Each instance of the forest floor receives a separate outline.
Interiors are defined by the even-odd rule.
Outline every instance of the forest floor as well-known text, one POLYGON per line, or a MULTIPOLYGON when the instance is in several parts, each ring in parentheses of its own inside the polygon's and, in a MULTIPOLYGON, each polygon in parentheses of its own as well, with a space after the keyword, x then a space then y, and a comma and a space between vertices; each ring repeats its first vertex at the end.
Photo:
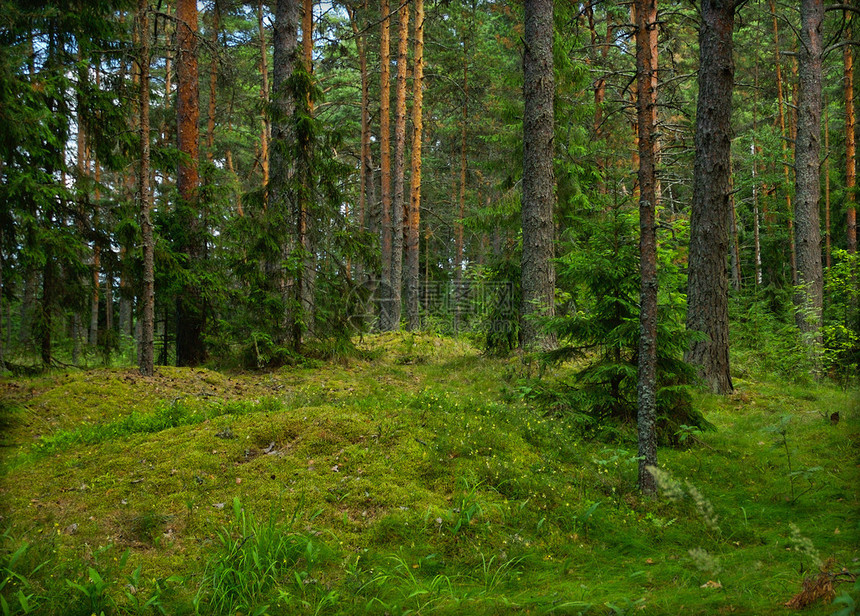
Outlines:
MULTIPOLYGON (((826 385, 799 385, 735 372, 736 393, 726 397, 696 394, 695 405, 718 430, 690 434, 680 449, 660 448, 659 464, 676 479, 675 488, 652 500, 636 493, 636 447, 634 442, 603 443, 583 438, 574 418, 549 418, 522 398, 528 366, 519 359, 487 359, 467 342, 428 335, 392 334, 364 338, 361 357, 248 374, 160 367, 153 378, 140 377, 133 368, 58 371, 30 378, 0 380, 0 612, 74 615, 167 613, 236 614, 784 614, 809 575, 806 614, 833 614, 860 601, 852 576, 860 570, 860 394, 826 385)), ((564 369, 543 376, 558 379, 564 369)))

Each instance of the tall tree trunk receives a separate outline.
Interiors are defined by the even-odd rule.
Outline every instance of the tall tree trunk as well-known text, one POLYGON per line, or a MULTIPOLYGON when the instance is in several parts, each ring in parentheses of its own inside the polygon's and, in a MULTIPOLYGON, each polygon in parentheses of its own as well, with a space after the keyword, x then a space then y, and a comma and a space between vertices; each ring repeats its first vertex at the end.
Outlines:
MULTIPOLYGON (((28 260, 25 264, 24 269, 23 294, 22 299, 20 321, 21 323, 18 335, 20 343, 29 345, 32 339, 38 279, 38 272, 34 264, 28 260)), ((26 234, 31 235, 30 230, 26 234)), ((32 242, 28 244, 32 247, 32 242)))
MULTIPOLYGON (((594 102, 593 133, 594 139, 598 142, 603 139, 603 132, 604 112, 603 107, 606 95, 606 79, 603 73, 608 55, 609 49, 612 44, 613 28, 611 15, 606 10, 606 31, 603 41, 599 41, 599 37, 596 29, 593 6, 595 0, 589 0, 586 9, 589 26, 592 47, 600 46, 600 57, 602 61, 597 68, 600 72, 594 83, 594 102)), ((606 194, 606 185, 604 176, 606 164, 606 159, 598 153, 595 163, 600 179, 597 188, 599 194, 606 194)))
MULTIPOLYGON (((3 285, 4 281, 2 275, 4 264, 4 255, 3 251, 4 241, 4 233, 2 227, 0 227, 0 373, 6 370, 4 355, 5 347, 4 340, 3 317, 3 285)), ((1 158, 0 161, 0 176, 3 172, 3 163, 1 158)), ((7 321, 7 327, 9 325, 7 321)))
POLYGON ((656 192, 655 143, 657 100, 655 61, 653 55, 652 36, 657 27, 657 0, 634 0, 637 71, 637 111, 639 167, 638 171, 640 227, 640 272, 641 278, 639 355, 637 396, 638 418, 639 489, 646 494, 656 494, 656 482, 648 467, 657 465, 656 432, 657 295, 658 291, 656 265, 656 192))
MULTIPOLYGON (((165 14, 169 17, 164 22, 163 32, 165 41, 165 82, 164 97, 162 103, 165 113, 162 114, 162 119, 158 131, 158 137, 161 141, 161 145, 165 146, 169 140, 168 134, 169 126, 168 122, 169 110, 172 106, 171 101, 171 94, 173 87, 172 79, 173 75, 173 49, 170 43, 173 37, 170 31, 172 29, 174 35, 176 30, 174 21, 169 18, 172 3, 168 3, 165 9, 165 14)), ((157 37, 154 44, 158 44, 157 37)))
POLYGON ((831 266, 831 211, 830 194, 831 190, 830 179, 829 134, 829 114, 827 110, 827 105, 825 100, 824 105, 824 110, 825 126, 824 130, 825 144, 825 158, 824 162, 825 170, 825 225, 824 229, 825 235, 825 249, 824 253, 825 259, 825 267, 829 269, 831 266))
POLYGON ((522 224, 523 242, 521 268, 522 306, 520 341, 523 348, 528 349, 537 346, 553 346, 555 341, 551 337, 540 334, 536 318, 554 315, 554 293, 555 275, 552 261, 553 255, 555 186, 553 165, 554 143, 554 93, 553 42, 554 24, 552 0, 526 0, 525 9, 524 93, 525 105, 523 122, 524 128, 523 142, 524 146, 522 193, 522 224))
MULTIPOLYGON (((315 319, 315 280, 316 276, 314 236, 311 226, 311 216, 312 196, 314 192, 313 175, 310 165, 313 155, 312 150, 313 144, 304 140, 304 159, 306 163, 303 173, 303 188, 300 199, 300 208, 299 241, 302 248, 302 269, 300 279, 300 304, 302 312, 302 337, 313 335, 315 319)), ((303 0, 302 27, 302 43, 304 67, 309 76, 313 74, 313 0, 303 0)), ((314 103, 309 91, 307 97, 308 113, 312 115, 314 103)))
POLYGON ((409 4, 404 2, 399 9, 398 48, 395 105, 395 146, 393 180, 392 229, 391 300, 391 318, 390 329, 396 331, 400 327, 404 226, 405 189, 406 113, 406 101, 409 21, 409 4))
POLYGON ((261 152, 260 160, 263 177, 263 185, 265 193, 264 200, 264 208, 266 208, 270 168, 269 163, 269 141, 271 129, 267 110, 269 105, 268 57, 268 48, 263 18, 263 0, 258 2, 258 28, 260 43, 260 61, 259 66, 261 77, 260 97, 262 110, 261 117, 261 138, 260 142, 261 152))
POLYGON ((106 269, 105 274, 105 334, 106 332, 105 341, 106 346, 110 345, 110 340, 113 329, 113 314, 114 310, 113 303, 113 273, 110 269, 106 269))
POLYGON ((729 364, 728 274, 726 264, 729 251, 729 228, 733 220, 730 179, 732 93, 734 85, 733 34, 735 0, 703 0, 701 10, 699 88, 696 123, 693 195, 690 223, 690 241, 687 318, 687 329, 705 333, 709 339, 692 343, 684 359, 698 367, 700 375, 714 393, 727 394, 733 390, 729 364))
POLYGON ((178 90, 177 113, 178 148, 182 156, 178 165, 177 186, 179 195, 182 225, 185 236, 181 250, 187 257, 192 280, 184 284, 177 301, 176 362, 180 367, 198 365, 204 358, 203 333, 205 325, 205 310, 204 301, 195 270, 203 258, 205 243, 199 209, 199 97, 197 43, 198 17, 196 0, 178 0, 176 8, 177 24, 176 28, 177 50, 176 66, 178 90))
POLYGON ((139 109, 139 122, 141 150, 138 174, 138 207, 141 224, 141 235, 143 258, 143 284, 141 300, 141 312, 138 361, 139 372, 144 376, 152 376, 154 372, 154 310, 155 304, 154 281, 154 244, 153 227, 151 217, 152 203, 149 180, 150 172, 150 52, 148 26, 147 0, 138 0, 138 24, 141 49, 138 57, 140 94, 139 109))
POLYGON ((93 247, 91 270, 91 306, 89 328, 88 343, 90 347, 96 347, 98 343, 99 310, 100 288, 100 258, 101 248, 99 244, 95 243, 93 247))
MULTIPOLYGON (((847 251, 855 255, 857 248, 856 203, 856 146, 853 65, 853 53, 851 45, 844 45, 843 50, 843 59, 844 73, 843 77, 846 118, 845 122, 846 160, 846 213, 847 235, 847 251)), ((852 14, 846 10, 846 30, 851 33, 852 14)))
POLYGON ((52 334, 55 298, 56 268, 52 249, 46 246, 45 253, 45 262, 42 275, 42 286, 41 313, 38 320, 38 338, 40 346, 40 356, 43 367, 48 367, 53 363, 52 352, 52 334))
MULTIPOLYGON (((372 180, 372 169, 370 155, 370 102, 369 89, 370 83, 367 64, 366 35, 360 30, 355 9, 348 5, 351 29, 356 40, 361 86, 361 121, 360 152, 359 175, 360 179, 359 200, 359 210, 357 220, 358 229, 364 230, 367 214, 367 204, 368 182, 372 180)), ((367 0, 363 0, 362 9, 367 10, 367 0)))
POLYGON ((795 237, 799 291, 795 297, 797 311, 796 316, 798 327, 806 336, 809 343, 820 342, 823 295, 823 281, 819 219, 820 181, 820 147, 822 92, 822 50, 821 27, 824 12, 823 0, 801 0, 801 41, 798 66, 799 76, 799 97, 797 131, 795 150, 795 237))
POLYGON ((128 279, 128 252, 126 246, 120 246, 120 251, 119 304, 119 317, 118 327, 120 335, 120 341, 125 336, 131 335, 132 310, 132 303, 131 292, 128 279))
POLYGON ((736 205, 734 197, 734 183, 732 174, 730 170, 729 183, 730 191, 729 198, 730 202, 731 218, 731 286, 736 291, 740 291, 742 286, 741 257, 736 205))
MULTIPOLYGON (((270 176, 269 181, 269 211, 287 230, 281 249, 281 261, 286 262, 291 259, 298 245, 299 205, 294 185, 295 166, 290 152, 294 149, 296 137, 293 120, 296 104, 288 83, 298 61, 298 29, 301 5, 299 0, 277 0, 273 42, 273 65, 271 137, 269 145, 270 176)), ((280 329, 284 337, 281 342, 297 347, 301 338, 299 283, 281 266, 277 274, 277 285, 285 307, 280 329)))
MULTIPOLYGON (((762 283, 761 256, 760 221, 759 204, 759 186, 757 182, 758 176, 756 163, 753 159, 752 170, 753 186, 752 190, 753 204, 753 223, 754 245, 754 270, 755 284, 757 289, 762 283)), ((751 153, 754 159, 756 155, 756 147, 754 139, 751 144, 751 153)))
MULTIPOLYGON (((760 227, 759 200, 760 187, 757 180, 758 174, 756 158, 758 151, 756 146, 755 137, 753 137, 751 144, 753 189, 753 196, 754 266, 755 283, 757 289, 762 283, 760 227)), ((753 99, 753 135, 757 135, 758 109, 759 71, 758 56, 756 54, 755 61, 753 99)))
POLYGON ((781 144, 783 159, 783 169, 785 180, 786 215, 788 216, 788 223, 791 276, 792 284, 797 284, 797 260, 794 239, 794 231, 792 198, 787 188, 791 184, 790 165, 788 158, 788 135, 786 130, 785 107, 783 92, 784 86, 782 76, 778 23, 775 0, 769 0, 772 17, 775 49, 774 53, 777 87, 778 114, 780 126, 781 144))
POLYGON ((392 226, 390 135, 390 15, 389 0, 381 0, 381 12, 380 61, 381 68, 380 77, 380 149, 381 171, 381 219, 382 235, 381 240, 382 284, 380 314, 380 327, 384 332, 393 329, 392 289, 393 285, 392 270, 393 231, 392 226))
POLYGON ((408 233, 406 251, 407 272, 406 281, 408 330, 417 330, 420 326, 419 297, 420 269, 419 246, 422 158, 422 140, 423 70, 424 0, 414 0, 415 8, 415 43, 413 75, 413 131, 411 165, 411 194, 407 224, 408 233))
POLYGON ((211 18, 211 41, 209 75, 209 93, 207 127, 207 149, 206 154, 208 162, 212 162, 214 158, 214 139, 216 112, 217 92, 218 60, 218 35, 220 28, 220 8, 218 0, 213 3, 211 18))
MULTIPOLYGON (((463 43, 463 79, 462 90, 463 94, 462 115, 460 125, 460 149, 459 192, 458 215, 455 225, 455 296, 457 299, 463 292, 462 285, 465 254, 464 226, 467 185, 468 156, 467 139, 469 91, 469 74, 468 70, 469 56, 469 41, 464 32, 463 43)), ((461 303, 458 298, 455 303, 454 324, 455 332, 459 331, 461 314, 460 313, 461 303)), ((452 196, 457 194, 456 180, 452 190, 452 196)))

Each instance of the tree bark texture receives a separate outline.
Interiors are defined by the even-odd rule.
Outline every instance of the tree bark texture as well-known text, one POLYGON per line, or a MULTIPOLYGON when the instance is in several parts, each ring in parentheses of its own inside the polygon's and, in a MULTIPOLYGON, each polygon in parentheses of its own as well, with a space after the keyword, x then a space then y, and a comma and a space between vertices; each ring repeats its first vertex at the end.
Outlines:
POLYGON ((95 348, 98 343, 99 307, 100 291, 100 272, 101 260, 100 258, 101 248, 96 242, 93 247, 91 270, 91 293, 90 316, 88 340, 89 346, 95 348))
POLYGON ((525 0, 524 101, 524 163, 522 189, 522 224, 523 242, 521 268, 522 300, 520 339, 522 347, 526 349, 537 346, 552 346, 554 340, 539 333, 538 317, 551 317, 554 313, 554 292, 555 276, 552 262, 554 231, 553 215, 555 196, 553 161, 554 153, 554 96, 553 39, 554 25, 552 0, 525 0))
MULTIPOLYGON (((315 319, 315 292, 316 272, 314 230, 311 223, 313 219, 311 211, 315 189, 313 182, 313 173, 309 165, 313 158, 313 144, 310 140, 302 138, 303 158, 305 162, 302 168, 302 189, 300 193, 299 208, 299 242, 302 249, 302 269, 300 275, 299 287, 301 312, 301 325, 300 336, 297 340, 297 349, 305 338, 313 334, 315 319)), ((305 70, 311 76, 313 72, 313 0, 303 0, 302 23, 302 53, 305 70)), ((310 90, 307 94, 307 109, 309 114, 313 116, 313 101, 310 90)))
POLYGON ((700 44, 699 90, 696 120, 695 153, 691 217, 687 315, 687 329, 705 333, 709 339, 692 343, 684 359, 698 367, 700 375, 714 393, 725 394, 733 390, 729 365, 728 275, 726 264, 729 248, 729 227, 734 215, 731 202, 730 169, 732 96, 734 83, 733 40, 735 0, 703 0, 699 38, 700 44))
POLYGON ((792 284, 797 284, 797 269, 796 250, 794 240, 793 208, 791 195, 787 189, 791 182, 790 171, 790 164, 788 156, 788 136, 786 127, 782 72, 780 53, 779 32, 775 0, 769 0, 770 8, 772 14, 774 41, 774 59, 776 76, 778 111, 783 159, 783 166, 785 181, 786 214, 788 218, 788 224, 790 251, 790 263, 792 284))
POLYGON ((801 0, 801 40, 798 65, 799 87, 797 134, 795 148, 795 239, 797 259, 798 283, 801 288, 796 295, 796 321, 801 331, 810 335, 810 341, 820 341, 820 333, 816 333, 821 326, 823 291, 823 277, 821 257, 821 238, 819 222, 820 180, 820 146, 822 95, 822 48, 821 27, 824 11, 823 0, 801 0))
MULTIPOLYGON (((852 254, 856 253, 857 247, 856 206, 856 151, 854 90, 853 67, 853 51, 851 45, 844 45, 843 50, 845 111, 846 115, 845 125, 846 153, 846 214, 847 236, 847 251, 852 254)), ((847 31, 851 34, 851 24, 853 20, 851 12, 846 11, 847 31)))
MULTIPOLYGON (((178 148, 182 156, 178 165, 177 186, 184 215, 183 225, 185 235, 182 250, 187 256, 191 270, 203 258, 205 245, 199 209, 199 92, 197 47, 198 17, 196 0, 178 0, 176 7, 177 25, 176 29, 177 49, 176 65, 177 81, 177 122, 178 148)), ((203 332, 205 325, 205 311, 204 300, 199 283, 189 282, 184 285, 177 300, 176 362, 178 366, 192 366, 198 364, 204 360, 203 332)))
POLYGON ((391 270, 393 242, 391 182, 390 91, 390 33, 389 0, 382 0, 380 9, 382 17, 380 41, 380 136, 381 192, 381 274, 382 280, 380 314, 380 327, 384 332, 392 329, 392 313, 391 290, 393 283, 391 270))
POLYGON ((218 34, 220 27, 220 8, 216 0, 213 4, 211 18, 211 40, 209 76, 209 92, 207 126, 207 145, 206 156, 208 161, 212 162, 214 158, 214 136, 216 120, 217 85, 218 69, 218 56, 217 52, 218 34))
POLYGON ((641 283, 640 306, 640 335, 638 364, 637 408, 639 469, 638 473, 639 489, 646 494, 656 494, 656 481, 646 467, 657 465, 656 434, 656 399, 657 383, 656 376, 657 298, 656 245, 656 167, 655 144, 657 95, 652 40, 654 31, 657 27, 657 0, 635 0, 634 5, 638 93, 637 100, 638 152, 639 163, 638 178, 640 193, 639 207, 640 221, 640 267, 641 283))
MULTIPOLYGON (((467 185, 468 156, 467 139, 469 91, 469 73, 468 69, 469 57, 469 40, 464 33, 463 42, 463 80, 462 89, 463 95, 462 114, 460 126, 460 148, 459 191, 458 214, 455 224, 455 269, 454 273, 455 287, 455 298, 462 292, 463 267, 464 261, 464 226, 467 185)), ((455 333, 460 330, 460 311, 461 301, 455 299, 454 327, 455 333)), ((457 194, 456 176, 453 176, 452 197, 457 194)), ((452 166, 456 156, 452 156, 452 166)))
POLYGON ((299 0, 277 0, 273 42, 273 71, 271 117, 271 135, 269 155, 270 172, 268 213, 282 223, 283 234, 281 249, 281 264, 276 275, 278 289, 284 305, 284 312, 281 327, 281 341, 289 345, 296 345, 301 337, 300 309, 298 284, 293 275, 287 269, 285 264, 298 246, 299 206, 297 196, 292 185, 295 168, 292 156, 296 138, 294 127, 295 100, 288 84, 298 60, 298 29, 301 5, 299 0))
POLYGON ((401 317, 401 301, 404 231, 406 127, 406 101, 409 21, 409 4, 404 2, 399 9, 398 48, 395 105, 395 144, 393 182, 392 226, 391 285, 390 317, 389 330, 399 330, 401 317))
POLYGON ((415 38, 413 74, 413 97, 412 118, 413 131, 411 161, 411 193, 407 221, 406 262, 406 281, 407 329, 416 331, 420 326, 419 296, 420 266, 419 244, 421 192, 423 109, 423 45, 424 23, 424 0, 413 0, 415 7, 415 38))
POLYGON ((150 50, 147 0, 138 0, 138 35, 141 47, 138 60, 140 97, 139 106, 139 124, 141 144, 140 160, 138 172, 138 208, 140 217, 143 264, 141 307, 141 321, 139 338, 138 369, 143 376, 152 376, 154 372, 154 309, 155 305, 154 272, 154 237, 151 217, 152 203, 149 180, 150 174, 150 50))
POLYGON ((264 200, 264 209, 267 205, 267 200, 270 168, 269 157, 269 141, 271 129, 267 111, 269 104, 268 54, 268 47, 263 18, 263 1, 260 0, 258 6, 258 29, 260 49, 260 72, 261 76, 260 97, 262 109, 261 118, 261 139, 260 143, 261 151, 260 160, 261 164, 263 185, 265 191, 264 200))

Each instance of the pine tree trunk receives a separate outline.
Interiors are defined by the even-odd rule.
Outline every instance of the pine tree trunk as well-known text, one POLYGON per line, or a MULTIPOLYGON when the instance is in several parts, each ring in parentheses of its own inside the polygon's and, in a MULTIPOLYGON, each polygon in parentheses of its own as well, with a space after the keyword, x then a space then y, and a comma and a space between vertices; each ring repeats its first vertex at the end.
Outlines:
POLYGON ((388 0, 381 0, 380 66, 380 149, 381 171, 381 253, 382 281, 380 315, 380 327, 384 332, 393 329, 392 274, 393 252, 393 233, 392 222, 390 116, 390 9, 388 0))
POLYGON ((217 94, 218 58, 217 52, 218 44, 218 34, 220 27, 220 7, 216 0, 213 4, 211 18, 211 40, 209 76, 209 93, 207 127, 207 148, 206 155, 209 162, 214 161, 214 140, 217 94))
MULTIPOLYGON (((753 210, 754 254, 754 270, 756 289, 762 284, 760 226, 759 201, 760 186, 757 179, 758 175, 756 157, 758 152, 754 136, 751 143, 751 153, 753 162, 751 172, 753 180, 753 210)), ((753 99, 753 135, 757 135, 759 76, 759 60, 757 54, 755 60, 753 99)))
POLYGON ((40 355, 42 366, 46 368, 52 364, 52 335, 55 298, 55 289, 56 277, 54 257, 50 247, 45 248, 45 264, 43 268, 42 281, 41 313, 38 322, 38 337, 40 349, 40 355))
MULTIPOLYGON (((851 45, 844 45, 843 50, 843 58, 844 74, 843 78, 846 118, 845 122, 846 162, 846 214, 847 236, 847 249, 849 253, 855 254, 857 249, 856 203, 856 146, 854 92, 853 67, 853 53, 851 45)), ((846 10, 846 28, 851 34, 852 13, 846 10)))
POLYGON ((552 316, 554 312, 554 291, 555 277, 552 261, 553 255, 555 186, 553 165, 554 143, 554 93, 553 42, 554 24, 552 0, 525 0, 524 101, 524 148, 522 192, 522 223, 523 243, 521 269, 522 299, 520 342, 523 348, 528 349, 538 346, 554 346, 552 338, 539 333, 539 326, 535 318, 552 316))
POLYGON ((795 296, 797 325, 806 336, 809 343, 820 342, 823 294, 823 278, 821 258, 821 242, 819 222, 820 176, 820 148, 822 89, 822 50, 821 27, 824 12, 823 0, 801 0, 801 41, 798 64, 799 78, 799 97, 795 161, 795 237, 799 291, 795 296))
MULTIPOLYGON (((176 8, 176 29, 177 51, 176 64, 178 95, 177 100, 177 119, 178 149, 183 156, 178 166, 177 185, 180 202, 182 225, 185 235, 181 251, 188 257, 188 268, 193 271, 204 257, 204 242, 202 224, 198 210, 199 202, 199 97, 197 43, 198 17, 196 0, 178 0, 176 8)), ((205 325, 205 308, 201 290, 197 281, 184 283, 177 301, 176 318, 176 362, 178 366, 194 366, 202 362, 205 356, 203 341, 203 332, 205 325)))
MULTIPOLYGON (((302 337, 297 341, 300 346, 305 337, 313 335, 315 319, 315 280, 316 276, 314 236, 311 226, 311 196, 316 188, 312 184, 313 173, 309 167, 303 170, 303 189, 300 200, 300 214, 299 241, 302 248, 302 268, 299 285, 302 328, 302 337)), ((309 76, 313 74, 313 0, 304 0, 302 18, 302 45, 304 66, 309 76)), ((305 161, 311 161, 313 144, 309 142, 304 142, 305 161)), ((313 116, 313 101, 308 91, 307 98, 308 112, 313 116)))
POLYGON ((93 247, 92 263, 91 268, 91 306, 89 328, 88 342, 89 346, 95 348, 98 343, 99 310, 100 288, 100 259, 101 247, 96 243, 93 247))
POLYGON ((700 46, 699 90, 697 106, 692 208, 691 212, 687 320, 687 329, 705 333, 709 339, 692 343, 684 359, 698 367, 700 375, 714 393, 727 394, 733 390, 729 366, 728 276, 726 265, 730 238, 729 227, 735 219, 731 201, 731 134, 732 94, 734 85, 733 36, 735 0, 703 0, 699 38, 700 46))
POLYGON ((416 331, 420 326, 419 297, 420 271, 419 238, 421 195, 422 151, 422 140, 423 70, 424 0, 413 0, 415 7, 415 43, 413 77, 413 105, 412 109, 413 127, 411 166, 411 194, 407 224, 408 233, 406 245, 407 263, 406 287, 407 293, 407 329, 416 331))
POLYGON ((404 2, 399 9, 398 48, 395 105, 395 146, 393 179, 392 230, 391 301, 391 316, 390 329, 396 331, 400 328, 403 251, 404 240, 405 176, 406 130, 406 103, 409 18, 409 4, 404 2))
MULTIPOLYGON (((288 83, 293 74, 296 63, 301 60, 298 56, 298 29, 301 5, 299 0, 277 0, 273 42, 273 66, 271 136, 269 147, 270 174, 269 183, 269 213, 283 223, 286 233, 281 249, 281 259, 284 263, 291 258, 298 245, 298 229, 300 222, 300 211, 297 196, 292 185, 296 167, 289 152, 293 150, 296 138, 293 120, 296 104, 288 83)), ((297 346, 301 338, 299 283, 281 266, 276 273, 277 286, 284 305, 284 312, 280 328, 282 337, 280 341, 290 346, 297 346)))
POLYGON ((154 244, 153 227, 151 218, 152 202, 149 182, 150 170, 150 52, 148 26, 147 0, 138 0, 138 23, 141 48, 138 57, 140 97, 139 106, 139 124, 141 139, 141 149, 138 176, 138 206, 141 224, 141 235, 143 259, 143 286, 142 290, 138 362, 139 373, 144 376, 152 376, 154 372, 154 307, 155 302, 154 283, 154 244))
MULTIPOLYGON (((370 157, 370 100, 369 91, 370 83, 367 64, 366 35, 360 31, 355 9, 348 6, 351 27, 356 43, 361 84, 361 124, 359 176, 360 180, 359 197, 359 210, 357 220, 358 229, 364 230, 366 224, 368 203, 367 196, 369 189, 368 181, 372 181, 372 169, 370 157)), ((367 1, 365 0, 362 5, 363 10, 367 10, 367 1)))
MULTIPOLYGON (((4 287, 3 289, 4 280, 2 275, 4 264, 4 255, 3 251, 4 241, 4 233, 2 228, 0 228, 0 373, 6 369, 4 355, 5 348, 4 339, 3 316, 3 294, 4 287)), ((0 159, 0 176, 4 172, 2 159, 0 159)))
POLYGON ((791 184, 790 163, 788 157, 788 139, 786 130, 785 109, 780 51, 778 22, 775 4, 775 0, 769 0, 772 15, 775 51, 774 56, 776 75, 778 113, 781 135, 781 145, 783 157, 783 167, 785 182, 786 215, 788 216, 788 222, 791 276, 792 284, 797 284, 797 267, 795 245, 794 241, 793 208, 791 195, 786 188, 791 184))
POLYGON ((657 0, 634 0, 637 71, 637 111, 639 168, 638 172, 640 227, 640 265, 641 285, 640 308, 640 332, 637 397, 638 422, 639 488, 644 494, 656 494, 656 480, 646 467, 657 465, 656 434, 656 392, 657 296, 656 247, 656 173, 655 162, 656 103, 657 99, 655 61, 653 56, 652 37, 657 27, 657 0))
POLYGON ((109 345, 112 332, 113 332, 113 314, 114 310, 113 303, 113 274, 109 269, 105 271, 105 319, 105 346, 109 345))
MULTIPOLYGON (((455 299, 454 328, 455 332, 459 332, 461 315, 460 311, 462 302, 458 300, 463 292, 463 281, 465 253, 464 226, 467 185, 468 156, 467 141, 469 90, 469 74, 468 70, 469 54, 469 42, 464 33, 463 42, 463 83, 462 87, 463 95, 462 114, 460 126, 460 153, 458 216, 455 225, 455 299)), ((456 182, 452 188, 452 195, 457 194, 456 182)))
POLYGON ((38 272, 32 262, 27 262, 24 267, 23 297, 22 297, 20 321, 21 325, 18 334, 19 342, 28 346, 32 339, 34 315, 35 309, 38 272))
MULTIPOLYGON (((760 222, 759 203, 759 186, 757 182, 758 175, 756 162, 753 161, 752 168, 753 188, 752 186, 753 208, 753 223, 754 245, 754 270, 755 284, 757 289, 762 283, 761 254, 760 222)), ((753 139, 751 146, 751 153, 754 158, 756 155, 755 141, 753 139)))
POLYGON ((740 291, 742 285, 741 258, 736 203, 733 195, 734 191, 734 182, 730 171, 730 192, 731 228, 731 282, 732 288, 736 291, 740 291))
POLYGON ((825 170, 825 224, 824 228, 825 238, 825 267, 829 269, 831 266, 831 211, 830 194, 831 190, 829 144, 829 114, 827 110, 827 106, 825 101, 824 106, 825 127, 824 129, 825 147, 825 158, 824 162, 825 170))
MULTIPOLYGON (((269 140, 271 131, 268 112, 269 98, 268 64, 267 62, 268 48, 263 18, 263 1, 260 0, 258 6, 258 29, 260 41, 260 60, 259 67, 261 78, 260 96, 262 109, 261 118, 261 136, 260 143, 261 153, 260 158, 263 177, 263 185, 266 196, 268 192, 269 176, 270 171, 269 154, 269 140)), ((267 202, 268 197, 264 196, 264 210, 267 202)))

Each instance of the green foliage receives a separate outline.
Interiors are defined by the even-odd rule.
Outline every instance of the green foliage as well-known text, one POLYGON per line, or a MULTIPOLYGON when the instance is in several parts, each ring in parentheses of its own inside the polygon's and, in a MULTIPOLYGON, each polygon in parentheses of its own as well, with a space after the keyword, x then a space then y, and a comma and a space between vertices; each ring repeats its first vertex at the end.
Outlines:
POLYGON ((802 383, 810 381, 812 370, 811 358, 807 348, 803 343, 794 321, 794 311, 789 290, 773 286, 768 286, 754 293, 731 295, 729 305, 732 328, 732 350, 735 364, 741 363, 744 369, 756 375, 777 374, 788 380, 802 383))
MULTIPOLYGON (((567 291, 572 307, 569 313, 560 315, 548 322, 545 328, 559 338, 559 348, 545 354, 545 360, 556 364, 571 360, 583 361, 586 366, 576 369, 572 382, 544 383, 535 385, 531 397, 555 414, 573 413, 588 431, 605 439, 618 439, 617 427, 635 425, 639 327, 639 291, 638 254, 635 230, 635 212, 629 209, 617 208, 588 221, 588 232, 559 259, 559 285, 567 291)), ((681 425, 692 425, 702 429, 711 426, 699 412, 692 408, 690 386, 694 381, 694 370, 680 359, 694 335, 683 329, 683 297, 677 291, 679 277, 675 268, 671 267, 671 255, 664 249, 661 255, 662 275, 657 337, 658 415, 658 436, 664 442, 675 442, 675 434, 681 425)))
POLYGON ((484 273, 484 279, 490 288, 496 291, 495 295, 489 297, 490 303, 481 313, 486 315, 481 326, 484 331, 483 349, 486 354, 493 357, 505 357, 519 346, 519 321, 522 298, 519 251, 510 256, 500 258, 496 264, 490 266, 484 273))
POLYGON ((832 266, 826 270, 824 289, 826 302, 822 332, 823 340, 823 358, 824 368, 832 378, 846 386, 855 382, 860 372, 860 254, 850 254, 843 250, 834 250, 832 266))
POLYGON ((791 415, 783 415, 779 422, 763 429, 767 433, 774 435, 773 447, 784 452, 786 460, 790 491, 790 503, 794 504, 804 495, 818 488, 814 480, 819 472, 823 470, 822 466, 817 466, 800 469, 796 469, 792 462, 793 450, 790 446, 788 437, 791 415), (795 486, 795 480, 804 480, 808 485, 803 491, 797 492, 795 486))
POLYGON ((7 527, 0 538, 1 543, 0 548, 0 609, 4 616, 35 614, 44 600, 39 594, 33 580, 48 561, 34 562, 30 554, 31 550, 31 544, 23 542, 16 546, 7 527))
POLYGON ((269 606, 266 602, 274 599, 273 593, 277 588, 281 600, 287 600, 288 604, 302 601, 306 594, 305 585, 318 583, 311 575, 325 557, 326 549, 320 540, 312 535, 293 530, 300 513, 297 509, 287 524, 278 523, 272 513, 266 521, 258 521, 252 513, 245 511, 238 497, 233 500, 233 518, 231 526, 218 531, 219 548, 210 556, 195 603, 195 613, 233 614, 239 611, 249 614, 265 614, 269 606))

